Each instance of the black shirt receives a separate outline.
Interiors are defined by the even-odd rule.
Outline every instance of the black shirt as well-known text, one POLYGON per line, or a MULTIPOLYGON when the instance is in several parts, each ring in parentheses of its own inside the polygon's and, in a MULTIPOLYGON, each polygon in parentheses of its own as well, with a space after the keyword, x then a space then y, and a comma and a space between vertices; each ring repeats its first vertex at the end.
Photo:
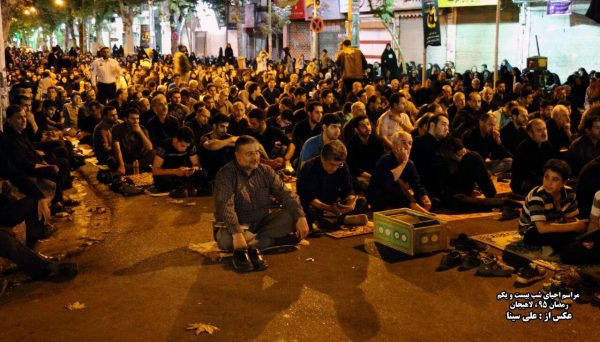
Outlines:
POLYGON ((522 183, 525 181, 529 181, 533 185, 541 185, 543 177, 543 166, 549 159, 554 158, 558 155, 558 150, 552 146, 549 142, 545 142, 539 145, 529 137, 519 145, 515 154, 512 165, 512 177, 510 185, 512 190, 516 193, 524 194, 521 188, 522 183))
POLYGON ((296 151, 295 155, 298 156, 304 144, 308 139, 321 133, 322 131, 321 123, 317 123, 314 128, 311 129, 308 119, 304 119, 296 124, 293 129, 292 136, 292 141, 296 147, 296 151))
POLYGON ((348 167, 345 165, 332 174, 327 173, 323 168, 320 157, 315 157, 306 162, 300 170, 297 182, 297 191, 302 205, 305 211, 313 200, 317 199, 326 204, 332 204, 340 200, 344 200, 348 196, 354 194, 352 186, 352 181, 348 167))
POLYGON ((151 118, 148 122, 146 126, 149 134, 149 137, 153 145, 159 145, 164 139, 175 137, 176 134, 179 127, 179 123, 177 119, 171 115, 167 115, 165 119, 164 123, 160 122, 158 116, 151 118))
POLYGON ((347 158, 348 165, 352 176, 356 177, 365 172, 372 174, 376 164, 379 159, 383 154, 384 150, 382 145, 378 138, 373 134, 371 134, 368 139, 367 143, 365 145, 358 135, 355 135, 347 144, 348 155, 347 158))
POLYGON ((571 139, 563 129, 559 128, 555 120, 551 119, 546 122, 547 127, 548 139, 551 144, 560 150, 564 148, 569 148, 571 143, 571 139))
MULTIPOLYGON (((204 168, 208 172, 209 179, 213 179, 220 168, 226 164, 234 159, 234 147, 225 147, 218 150, 209 150, 203 147, 203 144, 208 141, 213 139, 210 132, 201 137, 200 142, 200 149, 199 147, 201 162, 204 168)), ((233 136, 229 134, 225 134, 220 140, 224 140, 233 136)))
POLYGON ((233 136, 240 136, 246 134, 247 134, 249 124, 247 119, 243 118, 239 121, 235 121, 235 120, 232 115, 231 117, 230 115, 230 121, 228 129, 228 133, 232 135, 233 136))
POLYGON ((249 129, 249 134, 258 140, 263 147, 270 158, 274 158, 282 156, 282 150, 283 146, 288 146, 291 142, 289 138, 283 133, 279 130, 267 125, 265 130, 263 134, 259 134, 249 129))
POLYGON ((176 150, 173 146, 173 138, 169 138, 164 140, 160 143, 156 149, 156 155, 163 159, 164 161, 162 165, 162 169, 175 169, 181 167, 191 166, 190 158, 198 154, 195 145, 191 144, 185 151, 181 152, 176 150))
POLYGON ((19 133, 11 127, 5 124, 4 129, 4 134, 1 135, 3 142, 2 144, 15 168, 20 172, 30 175, 35 168, 35 165, 43 162, 43 158, 38 154, 25 133, 26 132, 19 133))
MULTIPOLYGON (((113 142, 119 142, 121 153, 125 163, 129 163, 135 160, 143 159, 143 156, 148 152, 145 148, 143 141, 139 134, 130 129, 129 125, 125 122, 112 127, 112 136, 113 142)), ((148 137, 148 131, 142 126, 142 130, 148 137)))
POLYGON ((464 133, 463 138, 464 146, 468 149, 477 152, 485 161, 488 157, 493 160, 496 160, 508 157, 508 154, 502 145, 498 145, 491 135, 482 136, 479 126, 472 129, 468 130, 464 133))
POLYGON ((528 137, 525 129, 521 127, 517 129, 514 124, 511 122, 504 127, 500 130, 501 140, 504 146, 508 152, 514 155, 519 144, 528 137))
POLYGON ((201 140, 204 135, 211 132, 211 128, 210 124, 202 125, 201 126, 195 118, 196 117, 190 116, 191 119, 185 122, 185 126, 191 128, 194 134, 196 148, 199 150, 201 146, 201 140))
POLYGON ((412 149, 410 154, 410 158, 414 163, 420 176, 423 184, 429 193, 435 196, 440 196, 444 191, 445 186, 443 180, 438 171, 445 165, 438 153, 441 145, 441 141, 438 141, 432 134, 424 134, 426 135, 414 139, 412 149))
POLYGON ((262 94, 266 101, 271 104, 275 104, 277 102, 276 101, 280 95, 280 91, 275 87, 272 91, 267 87, 266 87, 262 90, 262 94))

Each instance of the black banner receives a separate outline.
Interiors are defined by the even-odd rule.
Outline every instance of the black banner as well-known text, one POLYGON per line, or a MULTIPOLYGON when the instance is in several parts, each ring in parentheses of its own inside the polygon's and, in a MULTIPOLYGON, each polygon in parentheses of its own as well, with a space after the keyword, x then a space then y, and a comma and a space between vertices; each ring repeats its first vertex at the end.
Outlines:
POLYGON ((424 33, 424 43, 425 47, 430 46, 441 46, 441 37, 440 30, 439 17, 438 0, 422 0, 423 21, 424 33))

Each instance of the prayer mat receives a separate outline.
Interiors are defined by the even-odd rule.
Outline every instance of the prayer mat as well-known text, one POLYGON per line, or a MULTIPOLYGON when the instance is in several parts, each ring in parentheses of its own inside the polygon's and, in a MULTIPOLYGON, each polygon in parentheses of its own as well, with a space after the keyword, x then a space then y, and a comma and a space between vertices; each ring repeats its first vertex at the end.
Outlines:
MULTIPOLYGON (((556 271, 566 266, 566 264, 561 263, 558 255, 544 256, 541 250, 531 250, 525 247, 522 238, 516 230, 507 231, 487 234, 476 235, 471 237, 474 240, 484 243, 501 250, 507 252, 523 257, 543 267, 556 271)), ((600 265, 580 265, 582 266, 574 266, 579 272, 587 274, 597 279, 600 279, 600 265)))
POLYGON ((491 212, 478 212, 474 213, 454 214, 435 214, 435 218, 448 222, 455 221, 480 218, 487 217, 496 216, 500 217, 502 212, 494 211, 491 212))
POLYGON ((369 221, 366 225, 360 226, 344 226, 338 230, 328 232, 324 235, 337 239, 345 238, 354 236, 370 234, 373 233, 374 225, 373 221, 369 221))
POLYGON ((492 180, 496 190, 497 194, 504 194, 511 193, 512 191, 512 189, 510 187, 510 183, 508 182, 498 182, 496 178, 497 177, 492 177, 492 180))
POLYGON ((135 175, 129 175, 125 177, 131 180, 132 180, 136 187, 144 187, 149 186, 153 184, 153 177, 151 172, 145 172, 135 175))

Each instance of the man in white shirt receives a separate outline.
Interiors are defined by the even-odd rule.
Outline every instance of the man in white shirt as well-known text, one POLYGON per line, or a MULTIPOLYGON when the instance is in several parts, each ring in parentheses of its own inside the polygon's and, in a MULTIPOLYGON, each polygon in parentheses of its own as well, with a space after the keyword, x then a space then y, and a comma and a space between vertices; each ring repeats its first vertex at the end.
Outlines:
POLYGON ((379 118, 377 124, 377 134, 381 139, 386 149, 391 150, 392 146, 391 137, 395 132, 403 131, 410 133, 414 128, 409 117, 405 112, 405 104, 407 101, 403 94, 399 93, 393 93, 390 99, 390 109, 379 118))
POLYGON ((96 60, 92 63, 91 70, 91 83, 97 94, 97 100, 104 105, 110 100, 116 98, 117 82, 120 78, 121 72, 120 67, 118 63, 115 59, 109 58, 110 54, 110 49, 107 47, 103 47, 100 52, 102 58, 96 60))

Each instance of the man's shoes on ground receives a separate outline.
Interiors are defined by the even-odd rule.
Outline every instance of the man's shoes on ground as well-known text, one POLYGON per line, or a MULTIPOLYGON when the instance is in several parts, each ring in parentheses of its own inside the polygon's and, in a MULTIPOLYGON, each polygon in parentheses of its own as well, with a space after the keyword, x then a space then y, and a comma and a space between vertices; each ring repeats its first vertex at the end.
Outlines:
POLYGON ((236 272, 241 273, 245 273, 250 272, 254 270, 254 266, 249 256, 248 250, 244 249, 238 249, 233 252, 232 264, 236 272))
POLYGON ((346 225, 359 226, 366 225, 368 222, 368 216, 365 214, 360 214, 356 215, 346 215, 344 218, 344 224, 346 225))
POLYGON ((534 263, 532 263, 519 269, 517 278, 515 284, 522 286, 527 286, 532 284, 543 279, 544 279, 546 273, 545 269, 539 266, 534 263))
POLYGON ((450 245, 455 247, 457 250, 467 252, 472 250, 483 251, 488 249, 488 245, 473 240, 469 238, 466 234, 462 233, 456 238, 451 240, 450 245))
POLYGON ((62 204, 67 207, 74 207, 80 205, 80 201, 75 200, 71 199, 67 199, 67 200, 62 201, 62 204))
POLYGON ((249 247, 248 251, 248 255, 253 266, 255 271, 262 271, 267 269, 269 265, 268 264, 265 257, 264 256, 259 249, 258 249, 254 247, 249 247))
POLYGON ((274 238, 273 246, 288 246, 292 245, 293 246, 297 245, 300 241, 297 236, 296 233, 292 232, 282 237, 274 238))
POLYGON ((48 265, 45 273, 34 279, 35 280, 45 280, 57 282, 61 282, 68 281, 74 278, 78 275, 78 268, 77 264, 73 263, 61 262, 49 261, 48 265))
POLYGON ((459 251, 455 250, 454 250, 443 256, 439 265, 436 269, 436 272, 441 272, 450 269, 459 265, 462 263, 462 255, 459 251))
POLYGON ((172 198, 176 199, 187 198, 188 196, 188 191, 187 189, 182 187, 183 188, 178 188, 171 191, 170 190, 169 196, 172 198))
POLYGON ((481 262, 479 251, 475 250, 467 252, 464 256, 463 255, 462 262, 457 270, 462 271, 467 271, 480 266, 481 262))
POLYGON ((74 210, 59 203, 52 203, 50 207, 52 217, 58 214, 59 213, 65 213, 67 217, 69 213, 70 214, 74 212, 74 210))
POLYGON ((26 238, 26 246, 31 249, 35 249, 39 240, 47 239, 49 238, 56 233, 57 229, 52 225, 47 223, 44 227, 44 231, 38 236, 34 236, 30 238, 28 235, 26 238))
POLYGON ((489 277, 511 277, 515 269, 502 263, 493 255, 488 253, 488 255, 484 256, 481 260, 481 262, 475 274, 476 276, 489 277))

